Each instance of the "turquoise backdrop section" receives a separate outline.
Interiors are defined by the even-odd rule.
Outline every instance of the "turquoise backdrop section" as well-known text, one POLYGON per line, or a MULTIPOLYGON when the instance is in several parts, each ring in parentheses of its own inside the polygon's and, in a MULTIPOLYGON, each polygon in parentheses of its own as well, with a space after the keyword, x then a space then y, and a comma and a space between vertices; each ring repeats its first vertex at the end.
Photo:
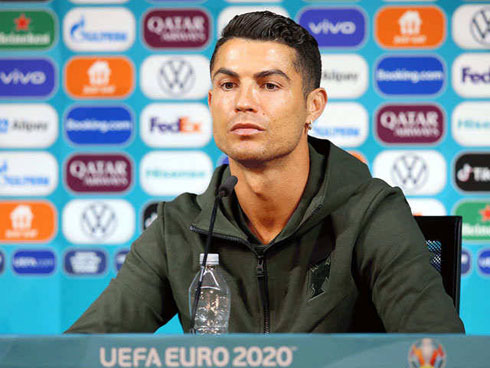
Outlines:
MULTIPOLYGON (((94 5, 84 1, 53 0, 45 2, 0 2, 0 11, 11 9, 23 10, 50 9, 57 17, 57 36, 54 46, 47 50, 35 51, 0 51, 0 57, 30 58, 47 57, 55 63, 57 75, 57 89, 49 98, 11 100, 0 97, 0 103, 20 103, 43 102, 55 108, 59 117, 59 133, 55 142, 43 151, 51 153, 58 161, 59 182, 55 190, 47 197, 1 197, 1 201, 47 199, 57 208, 57 231, 55 237, 47 243, 33 244, 0 244, 0 249, 6 257, 4 271, 0 273, 0 334, 59 334, 69 327, 95 299, 116 275, 115 256, 120 250, 127 250, 142 231, 141 219, 144 206, 154 200, 171 200, 173 196, 151 196, 142 187, 140 180, 140 161, 150 151, 174 151, 170 148, 156 149, 145 144, 140 133, 140 117, 143 109, 152 103, 207 103, 206 98, 192 99, 150 99, 141 89, 141 66, 148 57, 154 55, 201 55, 210 59, 217 37, 218 16, 230 6, 281 6, 296 21, 304 11, 316 8, 354 8, 366 15, 366 38, 357 47, 349 48, 321 49, 322 54, 356 54, 362 56, 368 65, 368 84, 366 92, 356 98, 331 98, 330 102, 356 102, 368 112, 368 136, 362 143, 354 147, 345 147, 363 154, 372 170, 375 158, 382 152, 396 150, 434 150, 443 155, 447 166, 444 189, 433 195, 409 196, 415 199, 435 199, 442 203, 447 214, 452 214, 460 201, 474 199, 483 201, 490 205, 490 192, 469 193, 460 191, 454 184, 454 161, 463 152, 490 152, 490 143, 486 146, 461 146, 451 132, 451 117, 455 108, 464 101, 490 102, 481 98, 465 99, 456 93, 451 82, 452 66, 456 58, 464 53, 482 53, 486 50, 464 50, 456 44, 452 37, 452 16, 458 7, 468 4, 490 4, 482 1, 468 2, 455 0, 423 1, 392 1, 370 0, 348 1, 301 1, 297 0, 261 2, 212 0, 204 1, 156 1, 130 0, 119 4, 98 2, 94 5), (114 244, 80 245, 71 243, 62 232, 62 214, 65 207, 72 199, 86 199, 99 198, 124 199, 132 205, 136 214, 134 235, 126 242, 114 244), (80 52, 71 50, 64 42, 62 31, 63 21, 68 11, 79 7, 123 7, 133 13, 136 23, 135 41, 126 51, 80 52), (380 9, 389 6, 430 6, 442 8, 446 20, 445 39, 441 45, 432 49, 389 49, 381 47, 375 40, 374 32, 375 16, 380 9), (104 100, 72 98, 63 84, 65 65, 74 56, 126 56, 134 66, 136 82, 133 91, 126 98, 104 100), (375 112, 386 103, 436 104, 443 109, 445 117, 445 133, 438 143, 427 145, 386 145, 375 136, 375 112), (406 97, 402 96, 382 96, 376 88, 374 74, 376 65, 383 56, 410 55, 435 56, 443 62, 447 77, 441 92, 433 96, 406 97), (129 143, 123 146, 78 146, 71 143, 63 132, 63 120, 68 111, 75 106, 87 104, 100 105, 126 105, 134 116, 135 128, 129 143), (133 161, 133 182, 129 190, 121 194, 79 194, 70 190, 64 180, 64 165, 70 156, 77 153, 110 153, 126 153, 133 161), (211 16, 211 38, 202 48, 181 50, 152 49, 143 42, 143 17, 151 9, 202 9, 211 16), (12 262, 15 251, 24 249, 50 249, 56 253, 56 269, 52 274, 43 276, 18 275, 13 271, 12 262), (74 276, 67 273, 63 266, 64 256, 69 249, 103 249, 107 257, 107 269, 100 275, 74 276)), ((490 277, 479 265, 479 254, 490 247, 490 241, 465 241, 463 246, 471 254, 469 271, 461 277, 461 315, 469 334, 490 334, 490 328, 490 277)), ((222 155, 212 140, 203 147, 180 147, 178 151, 198 150, 208 155, 215 167, 221 161, 222 155)), ((176 317, 157 332, 164 334, 178 334, 183 332, 176 317)), ((24 151, 24 149, 0 147, 1 151, 24 151)), ((469 358, 467 353, 461 351, 461 355, 469 358)), ((91 340, 82 341, 90 346, 91 340)))

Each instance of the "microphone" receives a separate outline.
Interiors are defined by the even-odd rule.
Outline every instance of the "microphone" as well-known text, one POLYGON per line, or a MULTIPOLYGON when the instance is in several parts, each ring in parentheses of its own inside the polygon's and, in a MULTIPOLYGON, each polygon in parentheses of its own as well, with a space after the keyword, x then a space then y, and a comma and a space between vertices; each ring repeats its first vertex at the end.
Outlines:
POLYGON ((238 181, 237 177, 233 176, 228 176, 230 177, 226 178, 223 184, 219 186, 215 199, 210 220, 210 224, 203 258, 201 266, 199 279, 195 294, 193 305, 191 320, 190 331, 194 335, 196 332, 194 327, 195 325, 195 321, 197 310, 198 302, 200 297, 201 291, 204 272, 203 272, 206 265, 207 259, 212 238, 212 235, 216 218, 218 206, 222 198, 228 196, 232 193, 234 188, 238 181))

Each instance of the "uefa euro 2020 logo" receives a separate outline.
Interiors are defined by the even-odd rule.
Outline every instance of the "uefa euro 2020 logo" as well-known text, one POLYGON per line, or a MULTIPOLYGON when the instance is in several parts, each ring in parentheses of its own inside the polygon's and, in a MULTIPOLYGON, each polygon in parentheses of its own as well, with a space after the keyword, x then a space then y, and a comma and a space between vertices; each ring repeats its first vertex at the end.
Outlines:
POLYGON ((444 368, 446 363, 446 354, 443 347, 440 343, 433 339, 429 338, 423 338, 423 339, 416 341, 411 347, 409 351, 408 358, 409 368, 444 368))

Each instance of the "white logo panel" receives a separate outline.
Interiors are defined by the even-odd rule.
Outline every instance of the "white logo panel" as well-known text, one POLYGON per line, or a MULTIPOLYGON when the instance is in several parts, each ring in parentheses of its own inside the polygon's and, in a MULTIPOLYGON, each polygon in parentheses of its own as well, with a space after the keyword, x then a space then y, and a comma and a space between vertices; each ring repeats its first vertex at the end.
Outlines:
POLYGON ((126 200, 114 199, 101 200, 95 199, 78 199, 70 201, 65 207, 62 216, 62 228, 64 236, 71 242, 77 244, 117 244, 124 243, 130 240, 135 230, 135 213, 133 208, 126 200))
POLYGON ((462 5, 454 12, 452 20, 452 36, 455 41, 461 48, 470 49, 486 49, 490 48, 490 6, 486 5, 462 5))
POLYGON ((409 151, 395 150, 397 151, 385 151, 379 154, 374 160, 373 169, 374 176, 383 179, 390 185, 400 187, 406 195, 431 195, 436 194, 443 190, 446 183, 446 162, 443 156, 439 152, 431 150, 409 151))
POLYGON ((58 183, 58 165, 56 159, 50 154, 46 152, 0 152, 0 195, 11 196, 43 196, 51 194, 55 189, 58 183))
POLYGON ((333 102, 327 104, 323 114, 313 123, 312 128, 309 134, 314 137, 331 140, 333 143, 342 147, 356 147, 360 145, 366 140, 368 133, 368 114, 365 108, 361 104, 350 102, 333 102))
POLYGON ((467 53, 459 56, 453 63, 452 74, 453 87, 460 96, 468 98, 481 98, 490 97, 490 53, 467 53))
POLYGON ((212 175, 213 167, 211 160, 207 155, 201 152, 151 152, 143 157, 140 164, 140 179, 141 185, 144 191, 151 195, 168 196, 172 196, 180 194, 184 192, 199 193, 204 192, 208 185, 212 175))
POLYGON ((0 147, 5 148, 46 148, 53 144, 58 135, 58 117, 56 112, 50 105, 44 104, 0 104, 0 147))
POLYGON ((99 8, 86 7, 82 8, 75 8, 69 11, 64 18, 63 27, 63 37, 66 44, 71 50, 82 52, 93 51, 103 52, 124 51, 128 49, 133 43, 135 39, 135 21, 134 17, 130 11, 124 8, 109 8, 101 7, 99 8))
POLYGON ((413 215, 422 216, 446 216, 447 212, 444 206, 440 201, 433 199, 422 199, 406 198, 409 204, 413 215))
POLYGON ((153 104, 149 105, 142 111, 140 122, 141 135, 144 142, 152 147, 176 148, 181 147, 203 147, 210 141, 211 137, 212 126, 211 117, 208 109, 205 105, 197 103, 191 103, 187 104, 153 104))
POLYGON ((361 96, 365 93, 368 86, 368 66, 364 58, 358 55, 352 54, 321 54, 322 64, 322 70, 321 87, 325 88, 329 98, 356 98, 361 96))
POLYGON ((452 133, 455 140, 462 146, 484 146, 486 147, 490 145, 490 103, 486 102, 463 102, 457 106, 453 112, 452 119, 452 133))
POLYGON ((236 15, 240 15, 245 13, 257 11, 263 11, 267 10, 277 14, 289 17, 288 12, 284 8, 277 6, 233 6, 225 8, 219 15, 217 22, 217 36, 220 37, 222 32, 225 27, 236 15))
POLYGON ((140 79, 141 83, 141 88, 144 94, 151 98, 158 99, 196 99, 205 97, 211 86, 209 74, 209 62, 205 57, 198 55, 156 55, 146 58, 141 67, 140 79))

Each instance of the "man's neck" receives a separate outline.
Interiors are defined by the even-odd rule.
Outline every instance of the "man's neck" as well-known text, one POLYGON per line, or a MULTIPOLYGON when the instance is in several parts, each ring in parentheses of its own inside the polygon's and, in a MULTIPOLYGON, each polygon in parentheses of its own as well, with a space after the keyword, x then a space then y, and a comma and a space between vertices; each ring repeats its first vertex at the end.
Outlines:
POLYGON ((308 180, 310 161, 307 143, 292 154, 257 167, 250 168, 230 160, 231 174, 238 177, 238 183, 235 188, 235 192, 241 207, 247 218, 247 224, 251 232, 264 244, 270 243, 284 228, 300 201, 308 180))

